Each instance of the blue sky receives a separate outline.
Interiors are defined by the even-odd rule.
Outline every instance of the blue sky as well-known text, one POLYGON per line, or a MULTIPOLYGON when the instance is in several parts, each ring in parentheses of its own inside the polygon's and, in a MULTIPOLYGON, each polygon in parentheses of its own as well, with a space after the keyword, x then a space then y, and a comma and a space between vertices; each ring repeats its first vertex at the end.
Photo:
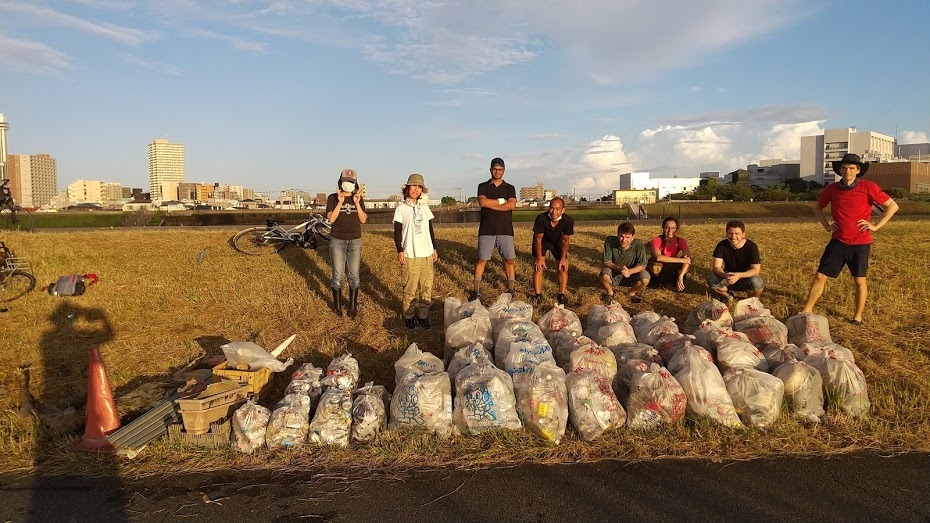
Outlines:
POLYGON ((924 0, 877 2, 826 0, 613 1, 273 0, 122 0, 0 1, 0 110, 10 123, 10 154, 48 153, 57 159, 60 186, 83 177, 148 188, 147 145, 159 136, 186 145, 187 180, 240 184, 275 195, 284 188, 331 193, 341 168, 354 167, 373 198, 396 193, 411 172, 422 172, 434 196, 474 194, 476 185, 487 178, 489 159, 499 155, 507 161, 506 180, 519 187, 541 182, 564 193, 598 197, 616 186, 619 174, 633 169, 692 177, 702 170, 730 171, 764 158, 799 158, 800 137, 825 128, 853 126, 896 136, 900 143, 925 142, 930 131, 929 2, 924 0))

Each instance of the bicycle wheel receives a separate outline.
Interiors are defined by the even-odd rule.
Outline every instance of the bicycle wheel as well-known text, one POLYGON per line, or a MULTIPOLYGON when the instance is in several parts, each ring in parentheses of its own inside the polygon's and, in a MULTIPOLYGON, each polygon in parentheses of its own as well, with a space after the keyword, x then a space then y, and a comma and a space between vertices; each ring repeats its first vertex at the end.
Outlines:
POLYGON ((254 227, 242 231, 236 234, 232 239, 232 245, 239 252, 250 255, 258 255, 271 254, 280 251, 289 241, 273 234, 264 227, 254 227))
POLYGON ((35 278, 32 274, 19 270, 15 270, 0 280, 0 302, 8 302, 19 298, 32 291, 36 284, 35 278))
POLYGON ((0 230, 32 232, 34 228, 34 217, 26 210, 17 204, 12 207, 3 207, 0 211, 0 230))
POLYGON ((312 229, 314 234, 319 237, 328 242, 330 239, 331 227, 326 226, 322 224, 315 224, 312 229))

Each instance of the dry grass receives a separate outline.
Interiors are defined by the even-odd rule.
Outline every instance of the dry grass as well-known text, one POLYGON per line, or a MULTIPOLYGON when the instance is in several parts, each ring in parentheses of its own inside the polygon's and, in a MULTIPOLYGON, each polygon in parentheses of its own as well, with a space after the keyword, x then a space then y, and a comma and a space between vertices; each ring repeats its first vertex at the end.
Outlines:
MULTIPOLYGON (((224 341, 254 339, 263 346, 273 346, 291 334, 298 335, 288 352, 298 360, 323 365, 346 349, 361 361, 363 378, 393 387, 393 363, 410 342, 442 355, 442 299, 446 296, 464 297, 470 284, 476 232, 473 227, 437 229, 442 259, 436 272, 432 331, 407 331, 397 317, 399 278, 387 229, 366 232, 363 253, 362 311, 358 320, 336 319, 328 310, 328 266, 325 253, 290 248, 280 255, 249 257, 236 253, 226 244, 232 230, 164 229, 21 233, 3 237, 21 256, 31 257, 40 286, 67 272, 97 272, 101 281, 81 297, 55 298, 39 291, 15 302, 0 317, 0 349, 7 367, 0 377, 0 470, 29 469, 39 462, 44 471, 95 473, 107 459, 62 451, 67 438, 38 432, 16 414, 18 390, 14 369, 21 363, 32 363, 32 389, 38 400, 53 405, 85 389, 88 345, 99 343, 117 396, 146 381, 163 378, 204 350, 213 354, 224 341), (202 265, 195 264, 202 249, 208 249, 202 265)), ((845 323, 852 310, 852 281, 846 274, 828 285, 818 311, 830 318, 834 340, 852 349, 868 381, 874 412, 868 420, 856 423, 832 411, 821 426, 805 426, 785 417, 769 430, 736 431, 689 422, 664 433, 645 434, 617 431, 589 445, 569 433, 559 447, 547 447, 524 431, 442 441, 424 435, 388 433, 375 445, 339 450, 308 448, 298 451, 241 455, 228 451, 203 451, 156 441, 135 460, 118 464, 121 474, 169 474, 177 471, 267 467, 299 469, 307 466, 396 470, 412 467, 474 467, 530 461, 554 463, 611 459, 639 460, 666 457, 744 458, 782 454, 820 455, 870 449, 892 452, 930 449, 930 391, 927 325, 930 318, 930 279, 926 271, 930 240, 923 223, 895 220, 879 232, 870 270, 871 291, 864 330, 845 323)), ((828 238, 814 223, 749 224, 747 234, 761 246, 767 288, 762 300, 781 320, 800 310, 818 257, 828 238)), ((603 238, 615 228, 580 224, 572 246, 571 307, 583 317, 599 297, 596 276, 603 238)), ((683 321, 691 307, 706 298, 702 284, 692 282, 688 294, 651 290, 648 304, 627 307, 633 312, 649 307, 683 321)), ((686 225, 683 231, 696 255, 695 281, 706 279, 712 247, 722 236, 722 224, 686 225)), ((518 277, 523 293, 530 293, 529 227, 517 227, 518 277)), ((483 290, 486 303, 505 287, 499 261, 490 262, 483 290)), ((266 405, 278 400, 287 378, 278 375, 266 405)), ((548 275, 543 292, 555 296, 554 276, 548 275)), ((659 231, 639 230, 646 239, 659 231)))

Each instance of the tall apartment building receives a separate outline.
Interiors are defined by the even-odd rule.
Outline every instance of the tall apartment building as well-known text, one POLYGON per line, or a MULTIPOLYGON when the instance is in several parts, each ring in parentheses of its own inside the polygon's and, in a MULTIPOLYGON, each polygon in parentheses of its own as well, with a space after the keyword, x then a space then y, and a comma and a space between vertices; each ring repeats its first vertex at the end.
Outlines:
POLYGON ((49 204, 58 191, 57 170, 56 160, 47 154, 38 154, 34 155, 7 155, 7 175, 11 181, 10 185, 13 198, 23 207, 32 208, 38 208, 49 204))
POLYGON ((67 197, 70 202, 79 203, 87 203, 108 204, 122 201, 124 198, 123 186, 119 183, 113 182, 104 182, 97 180, 82 180, 80 179, 67 186, 67 197))
POLYGON ((173 200, 178 197, 177 192, 178 185, 185 181, 184 145, 177 143, 171 143, 166 139, 158 138, 148 146, 150 185, 151 199, 156 200, 173 200))
POLYGON ((520 200, 544 200, 546 191, 542 183, 537 183, 537 185, 530 187, 521 187, 519 191, 519 196, 520 200))
POLYGON ((0 180, 8 178, 7 169, 8 156, 7 151, 7 134, 9 126, 3 114, 0 112, 0 180))
POLYGON ((823 135, 806 136, 801 138, 801 161, 800 174, 803 178, 823 184, 830 183, 838 179, 832 169, 832 162, 840 159, 847 153, 858 154, 863 160, 872 161, 887 161, 895 157, 895 141, 892 137, 871 131, 858 131, 854 128, 825 129, 823 135))

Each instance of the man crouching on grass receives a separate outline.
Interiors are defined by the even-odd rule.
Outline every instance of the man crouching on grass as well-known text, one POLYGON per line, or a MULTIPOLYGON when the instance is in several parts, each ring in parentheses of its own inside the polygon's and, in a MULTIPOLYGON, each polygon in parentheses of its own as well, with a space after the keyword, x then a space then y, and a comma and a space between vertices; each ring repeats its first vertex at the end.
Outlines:
POLYGON ((826 247, 820 260, 818 269, 810 290, 803 312, 810 314, 823 292, 827 278, 837 278, 844 265, 848 266, 855 285, 855 313, 850 322, 856 325, 863 325, 863 314, 868 293, 866 275, 872 239, 870 232, 876 231, 890 220, 898 209, 897 203, 874 182, 859 179, 868 171, 869 163, 861 161, 858 155, 846 154, 841 160, 832 162, 834 170, 842 179, 825 187, 814 207, 815 216, 826 231, 832 233, 832 238, 826 247), (874 225, 870 220, 873 204, 879 205, 884 211, 874 225), (831 208, 832 224, 826 219, 824 208, 829 204, 831 208))
POLYGON ((629 294, 631 303, 638 303, 642 301, 641 293, 649 283, 650 277, 646 267, 645 247, 640 239, 635 238, 635 228, 630 222, 624 222, 619 225, 616 236, 611 236, 605 239, 603 254, 603 267, 601 273, 601 281, 604 292, 602 299, 605 304, 610 304, 614 296, 613 286, 619 286, 630 287, 629 294))
POLYGON ((714 297, 728 302, 737 299, 732 291, 746 291, 750 297, 758 297, 762 294, 764 283, 760 275, 761 271, 761 260, 758 246, 751 240, 745 238, 745 224, 738 220, 732 220, 726 223, 726 239, 719 242, 714 249, 712 271, 708 280, 708 286, 714 297))

